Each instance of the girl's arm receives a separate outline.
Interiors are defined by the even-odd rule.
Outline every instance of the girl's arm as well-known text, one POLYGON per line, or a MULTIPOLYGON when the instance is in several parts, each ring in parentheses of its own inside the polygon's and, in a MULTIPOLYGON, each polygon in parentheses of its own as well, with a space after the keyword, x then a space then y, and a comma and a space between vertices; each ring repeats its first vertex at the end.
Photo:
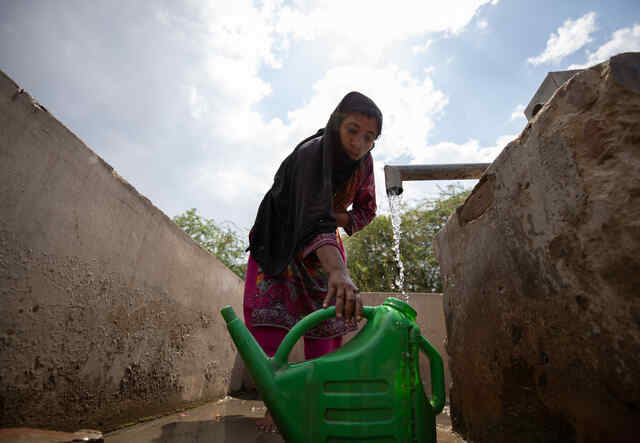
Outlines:
POLYGON ((352 281, 346 267, 338 248, 332 245, 327 244, 316 249, 316 253, 324 269, 328 275, 328 291, 323 304, 325 308, 329 305, 330 300, 334 297, 336 298, 336 318, 344 317, 346 321, 350 321, 354 316, 356 321, 360 321, 362 314, 362 303, 360 297, 359 290, 352 281))
POLYGON ((304 257, 315 252, 323 268, 328 276, 328 291, 322 307, 327 307, 332 298, 336 297, 336 317, 345 317, 345 320, 351 320, 354 316, 358 322, 361 318, 362 306, 358 289, 350 278, 336 237, 336 233, 325 233, 317 235, 303 250, 301 255, 304 257))
POLYGON ((341 227, 345 228, 351 223, 351 219, 348 213, 346 212, 337 212, 333 215, 335 215, 336 221, 338 226, 341 227))
POLYGON ((365 161, 363 175, 358 184, 358 189, 354 198, 352 210, 345 214, 347 218, 345 225, 341 225, 349 235, 359 231, 368 225, 376 215, 377 206, 376 202, 375 181, 373 167, 373 161, 371 156, 365 161))

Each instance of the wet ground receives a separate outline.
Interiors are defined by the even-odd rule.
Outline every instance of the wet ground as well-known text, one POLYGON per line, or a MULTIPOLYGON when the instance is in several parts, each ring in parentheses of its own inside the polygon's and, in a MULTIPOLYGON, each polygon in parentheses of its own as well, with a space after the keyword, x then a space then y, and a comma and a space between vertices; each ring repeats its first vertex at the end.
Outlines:
MULTIPOLYGON (((229 397, 189 410, 131 426, 105 435, 104 443, 199 443, 212 442, 221 443, 225 442, 242 443, 283 443, 284 441, 279 434, 259 432, 255 425, 255 420, 263 416, 265 412, 264 404, 255 398, 254 393, 235 397, 229 397)), ((38 430, 5 430, 0 430, 0 443, 19 443, 36 442, 41 443, 68 442, 73 440, 72 434, 38 430)), ((451 431, 450 418, 446 407, 444 412, 437 417, 437 440, 441 443, 463 443, 462 439, 451 431)))

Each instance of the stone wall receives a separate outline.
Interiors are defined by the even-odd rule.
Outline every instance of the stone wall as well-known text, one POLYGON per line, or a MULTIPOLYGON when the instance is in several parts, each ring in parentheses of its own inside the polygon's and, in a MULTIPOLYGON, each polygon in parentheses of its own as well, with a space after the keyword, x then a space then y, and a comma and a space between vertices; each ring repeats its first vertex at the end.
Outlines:
POLYGON ((0 426, 27 426, 74 430, 83 427, 107 429, 144 417, 220 397, 241 384, 240 364, 218 310, 229 304, 241 313, 243 282, 187 236, 175 224, 11 80, 0 72, 0 313, 0 426))
POLYGON ((453 386, 450 399, 454 430, 475 442, 633 442, 640 436, 640 215, 640 53, 626 53, 578 73, 560 87, 515 141, 509 143, 483 176, 471 194, 438 235, 435 244, 443 277, 448 353, 453 386))

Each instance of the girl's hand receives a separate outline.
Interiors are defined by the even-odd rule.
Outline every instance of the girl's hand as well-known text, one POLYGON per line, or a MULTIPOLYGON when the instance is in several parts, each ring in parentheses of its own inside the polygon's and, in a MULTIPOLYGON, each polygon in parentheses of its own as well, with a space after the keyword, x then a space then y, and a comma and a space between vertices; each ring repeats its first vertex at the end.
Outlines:
POLYGON ((359 289, 355 286, 350 277, 339 250, 335 246, 329 245, 325 245, 317 249, 316 253, 325 271, 328 275, 328 291, 323 303, 323 307, 328 307, 332 298, 336 297, 336 318, 343 318, 347 321, 352 321, 355 316, 356 321, 360 321, 362 314, 362 303, 360 299, 359 289))
POLYGON ((363 307, 360 296, 359 290, 352 281, 346 269, 338 269, 329 273, 327 297, 324 300, 323 307, 328 307, 331 300, 334 296, 336 299, 336 318, 344 317, 345 321, 350 322, 354 319, 358 322, 361 320, 363 307))

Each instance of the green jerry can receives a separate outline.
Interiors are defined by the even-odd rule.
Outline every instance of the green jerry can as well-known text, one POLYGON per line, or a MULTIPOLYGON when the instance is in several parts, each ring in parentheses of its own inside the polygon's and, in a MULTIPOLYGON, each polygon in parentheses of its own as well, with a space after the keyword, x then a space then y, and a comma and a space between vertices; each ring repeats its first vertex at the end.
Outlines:
POLYGON ((273 357, 269 358, 230 306, 223 308, 221 312, 227 324, 228 330, 281 434, 290 443, 316 442, 337 443, 373 442, 378 443, 405 442, 436 443, 435 416, 442 411, 445 400, 443 365, 440 354, 421 334, 415 321, 416 311, 401 300, 389 297, 381 306, 363 308, 363 314, 368 322, 354 338, 335 351, 315 359, 289 364, 288 357, 292 348, 305 331, 335 314, 335 307, 318 310, 302 319, 287 334, 273 357), (430 362, 431 388, 431 400, 426 396, 419 374, 419 351, 425 352, 430 362))

